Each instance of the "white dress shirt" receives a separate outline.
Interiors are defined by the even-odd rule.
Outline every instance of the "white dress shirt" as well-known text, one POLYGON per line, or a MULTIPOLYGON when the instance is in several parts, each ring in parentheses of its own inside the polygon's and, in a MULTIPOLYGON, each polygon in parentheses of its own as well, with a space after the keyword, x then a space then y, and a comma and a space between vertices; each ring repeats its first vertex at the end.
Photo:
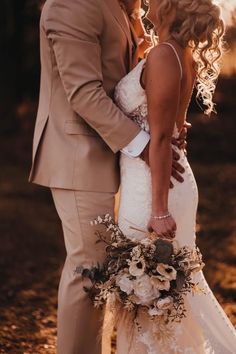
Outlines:
POLYGON ((138 134, 128 145, 121 150, 121 152, 130 157, 138 157, 144 149, 148 143, 150 139, 150 136, 147 132, 143 131, 142 131, 138 133, 138 134))

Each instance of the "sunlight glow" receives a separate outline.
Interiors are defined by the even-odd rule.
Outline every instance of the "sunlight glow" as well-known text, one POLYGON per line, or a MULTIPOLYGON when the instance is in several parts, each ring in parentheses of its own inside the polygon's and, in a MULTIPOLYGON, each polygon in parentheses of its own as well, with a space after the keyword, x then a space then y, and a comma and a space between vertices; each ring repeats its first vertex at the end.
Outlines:
POLYGON ((214 0, 215 3, 220 5, 222 9, 222 14, 224 19, 226 23, 226 24, 230 25, 232 22, 232 15, 234 10, 235 12, 236 8, 236 0, 214 0))

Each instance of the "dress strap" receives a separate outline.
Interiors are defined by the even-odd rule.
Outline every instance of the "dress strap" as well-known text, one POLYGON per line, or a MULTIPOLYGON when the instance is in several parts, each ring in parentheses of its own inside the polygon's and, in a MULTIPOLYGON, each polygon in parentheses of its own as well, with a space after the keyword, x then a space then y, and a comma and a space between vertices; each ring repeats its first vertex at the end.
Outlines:
POLYGON ((181 80, 183 76, 183 70, 182 66, 181 61, 177 52, 175 48, 171 43, 167 42, 164 42, 160 44, 165 44, 170 46, 173 50, 175 54, 179 64, 181 76, 181 80))

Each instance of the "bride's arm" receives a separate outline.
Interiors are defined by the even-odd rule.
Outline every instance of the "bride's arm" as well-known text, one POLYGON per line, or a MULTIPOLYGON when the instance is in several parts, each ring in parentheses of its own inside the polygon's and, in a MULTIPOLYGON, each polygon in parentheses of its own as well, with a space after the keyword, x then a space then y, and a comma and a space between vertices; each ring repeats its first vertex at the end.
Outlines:
MULTIPOLYGON (((178 63, 172 49, 164 45, 160 45, 151 50, 148 56, 145 69, 145 83, 148 106, 148 117, 150 128, 150 132, 151 138, 149 152, 149 160, 152 179, 152 215, 157 216, 168 215, 168 197, 171 173, 172 165, 172 148, 171 144, 173 131, 178 107, 180 90, 180 72, 178 63)), ((162 219, 151 218, 149 225, 158 235, 169 238, 173 237, 173 232, 176 227, 172 216, 162 219)))

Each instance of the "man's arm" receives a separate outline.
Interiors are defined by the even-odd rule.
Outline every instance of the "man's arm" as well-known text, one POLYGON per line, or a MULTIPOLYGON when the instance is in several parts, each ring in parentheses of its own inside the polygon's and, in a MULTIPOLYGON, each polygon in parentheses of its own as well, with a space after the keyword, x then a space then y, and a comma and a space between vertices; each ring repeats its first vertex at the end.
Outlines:
POLYGON ((45 9, 43 26, 52 45, 60 75, 68 100, 74 111, 80 115, 102 138, 107 144, 113 152, 117 152, 127 145, 137 136, 141 129, 118 109, 110 97, 108 97, 103 87, 103 80, 101 62, 101 52, 100 39, 103 29, 103 16, 99 3, 95 0, 55 0, 45 9))
POLYGON ((137 157, 141 155, 147 146, 150 140, 150 135, 144 131, 143 130, 139 132, 139 133, 130 143, 121 150, 121 152, 130 157, 137 157))

